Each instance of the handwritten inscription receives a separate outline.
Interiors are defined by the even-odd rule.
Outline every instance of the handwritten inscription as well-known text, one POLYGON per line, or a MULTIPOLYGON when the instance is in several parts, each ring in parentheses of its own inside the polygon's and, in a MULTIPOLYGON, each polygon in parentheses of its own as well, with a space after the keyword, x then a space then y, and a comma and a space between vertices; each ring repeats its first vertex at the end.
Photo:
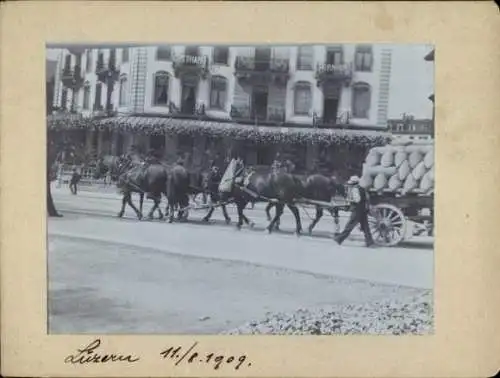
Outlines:
POLYGON ((76 354, 69 355, 65 358, 64 362, 70 364, 84 364, 117 362, 132 363, 136 362, 140 360, 140 358, 131 354, 122 354, 118 353, 102 354, 98 352, 101 342, 98 338, 88 345, 81 349, 77 349, 76 354))
POLYGON ((222 354, 212 353, 205 353, 197 350, 196 348, 199 343, 195 342, 186 350, 181 346, 172 346, 162 351, 159 355, 164 359, 175 362, 174 365, 177 366, 182 362, 189 364, 195 363, 202 364, 211 364, 216 371, 225 364, 231 366, 234 370, 238 370, 243 367, 250 367, 252 364, 248 360, 246 355, 232 356, 226 356, 222 354))

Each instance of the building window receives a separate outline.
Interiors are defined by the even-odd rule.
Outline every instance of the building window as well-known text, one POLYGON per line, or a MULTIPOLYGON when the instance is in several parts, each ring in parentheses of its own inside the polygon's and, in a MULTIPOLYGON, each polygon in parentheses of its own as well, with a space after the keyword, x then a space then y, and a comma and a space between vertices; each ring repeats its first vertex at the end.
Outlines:
POLYGON ((90 72, 91 71, 92 59, 92 52, 91 50, 87 50, 86 53, 86 72, 90 72))
POLYGON ((69 71, 71 68, 71 55, 66 55, 65 58, 64 69, 65 71, 69 71))
POLYGON ((122 63, 126 63, 129 62, 129 49, 127 48, 123 48, 122 51, 122 63))
POLYGON ((102 70, 104 67, 104 56, 103 52, 99 51, 98 54, 96 66, 96 71, 102 70))
POLYGON ((126 76, 122 76, 120 79, 119 98, 119 105, 121 106, 125 106, 127 102, 127 87, 128 81, 126 76))
POLYGON ((229 51, 228 47, 215 47, 214 49, 214 53, 213 60, 215 64, 219 64, 226 65, 228 64, 229 55, 229 51))
POLYGON ((301 82, 296 84, 294 94, 294 114, 299 115, 308 115, 311 108, 312 98, 311 91, 311 87, 309 83, 301 82))
POLYGON ((163 47, 158 47, 156 53, 156 60, 163 61, 167 61, 171 60, 171 54, 172 56, 171 47, 167 46, 163 47))
POLYGON ((66 88, 65 87, 62 91, 61 102, 61 109, 66 110, 67 108, 68 92, 66 88))
POLYGON ((199 52, 199 50, 198 46, 186 46, 185 49, 185 55, 190 56, 198 56, 199 52))
POLYGON ((313 47, 311 46, 300 46, 298 47, 297 58, 297 70, 312 70, 313 66, 313 47))
POLYGON ((370 86, 365 83, 356 83, 353 87, 352 114, 354 118, 369 118, 369 114, 371 98, 371 93, 370 86))
POLYGON ((87 82, 84 87, 83 105, 83 109, 87 111, 90 107, 90 86, 87 82))
POLYGON ((223 77, 216 76, 212 78, 211 82, 210 101, 210 108, 218 109, 223 110, 225 109, 227 90, 227 80, 223 77))
POLYGON ((94 110, 101 110, 102 108, 101 101, 102 89, 102 85, 101 83, 97 83, 96 86, 95 99, 94 106, 94 110))
POLYGON ((169 73, 162 71, 155 73, 154 80, 154 93, 153 106, 167 106, 168 104, 169 77, 169 73))
POLYGON ((326 55, 326 62, 324 63, 331 65, 341 65, 343 62, 343 50, 341 46, 332 46, 327 48, 326 55))
POLYGON ((373 59, 372 46, 357 46, 355 53, 355 65, 356 71, 363 71, 367 72, 372 70, 373 59))

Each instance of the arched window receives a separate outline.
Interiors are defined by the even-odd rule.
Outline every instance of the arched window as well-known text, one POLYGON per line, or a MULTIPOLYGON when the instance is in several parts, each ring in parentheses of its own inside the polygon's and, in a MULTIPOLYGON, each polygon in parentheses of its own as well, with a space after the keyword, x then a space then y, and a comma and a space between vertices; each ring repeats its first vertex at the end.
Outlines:
POLYGON ((127 76, 123 74, 120 78, 119 97, 119 106, 125 106, 127 103, 128 87, 128 83, 127 76))
POLYGON ((294 115, 308 115, 311 108, 312 100, 311 87, 310 83, 306 82, 297 82, 294 89, 294 115))
POLYGON ((167 61, 171 60, 171 47, 169 46, 161 46, 163 47, 158 47, 156 53, 156 59, 160 61, 167 61))
POLYGON ((353 85, 352 114, 353 118, 369 118, 370 105, 371 101, 371 89, 368 83, 357 83, 353 85))
POLYGON ((154 91, 153 106, 167 106, 168 104, 169 81, 170 77, 168 73, 164 71, 158 71, 154 76, 154 91))
POLYGON ((361 71, 368 72, 372 70, 373 58, 373 54, 371 45, 357 45, 355 52, 355 67, 356 71, 361 71))
POLYGON ((87 81, 84 85, 83 92, 83 109, 86 110, 90 109, 90 85, 87 81))
POLYGON ((210 96, 210 108, 223 110, 225 109, 227 93, 227 79, 223 77, 219 76, 214 76, 211 81, 210 96))

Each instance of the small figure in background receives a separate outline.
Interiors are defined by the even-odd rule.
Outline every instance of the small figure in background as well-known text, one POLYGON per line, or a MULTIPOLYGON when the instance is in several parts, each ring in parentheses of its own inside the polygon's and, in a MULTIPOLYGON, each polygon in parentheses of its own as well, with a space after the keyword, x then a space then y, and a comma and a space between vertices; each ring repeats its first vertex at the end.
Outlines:
POLYGON ((72 194, 75 195, 77 194, 77 185, 79 182, 81 178, 81 174, 80 169, 73 165, 72 174, 69 187, 72 194))

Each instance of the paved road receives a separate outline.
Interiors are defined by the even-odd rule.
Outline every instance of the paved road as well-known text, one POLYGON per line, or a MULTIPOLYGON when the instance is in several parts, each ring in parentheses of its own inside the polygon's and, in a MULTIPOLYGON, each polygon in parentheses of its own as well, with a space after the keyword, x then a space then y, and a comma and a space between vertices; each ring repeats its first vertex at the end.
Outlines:
MULTIPOLYGON (((284 216, 282 227, 285 232, 268 235, 262 231, 267 222, 261 207, 247 213, 257 224, 257 228, 238 231, 222 222, 220 211, 215 213, 218 221, 208 225, 198 222, 169 224, 157 221, 137 221, 129 211, 130 219, 117 219, 115 215, 121 201, 114 193, 82 193, 74 197, 65 190, 54 190, 54 201, 65 217, 49 220, 49 305, 50 332, 63 333, 139 332, 144 333, 214 333, 233 328, 247 321, 263 317, 267 311, 289 311, 302 307, 312 308, 335 303, 371 301, 389 297, 410 295, 416 290, 432 288, 433 272, 432 240, 419 238, 398 248, 365 249, 360 235, 355 235, 341 247, 336 246, 329 237, 333 227, 332 219, 327 217, 318 225, 318 237, 305 236, 298 238, 293 234, 293 220, 290 214, 284 216)), ((192 212, 191 218, 195 219, 205 215, 192 212)))

